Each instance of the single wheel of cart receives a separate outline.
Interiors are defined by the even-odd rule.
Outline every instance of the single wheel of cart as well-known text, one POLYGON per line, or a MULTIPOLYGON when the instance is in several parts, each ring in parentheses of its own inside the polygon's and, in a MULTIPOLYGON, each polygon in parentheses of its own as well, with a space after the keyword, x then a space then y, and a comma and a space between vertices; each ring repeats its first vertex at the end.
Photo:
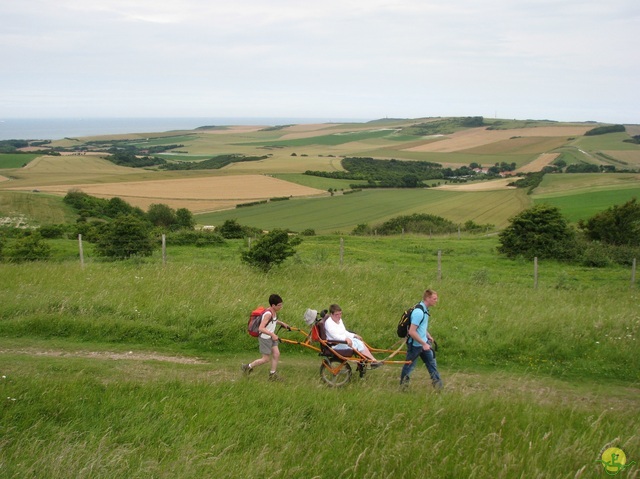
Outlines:
POLYGON ((350 381, 352 373, 352 369, 349 362, 341 360, 337 358, 324 358, 320 367, 320 375, 323 382, 332 387, 340 387, 346 384, 350 381))

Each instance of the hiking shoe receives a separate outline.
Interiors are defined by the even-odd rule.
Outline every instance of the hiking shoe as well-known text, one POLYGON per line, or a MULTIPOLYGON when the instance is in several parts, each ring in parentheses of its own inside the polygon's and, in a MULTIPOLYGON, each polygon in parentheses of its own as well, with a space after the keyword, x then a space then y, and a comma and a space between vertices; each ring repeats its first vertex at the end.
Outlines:
POLYGON ((380 367, 384 364, 382 361, 374 361, 370 363, 370 369, 376 369, 380 367))
POLYGON ((279 376, 277 372, 273 372, 275 373, 270 373, 269 376, 268 380, 271 381, 278 382, 276 381, 281 381, 284 379, 280 376, 279 376))
POLYGON ((242 372, 246 375, 248 375, 253 372, 253 368, 251 368, 249 364, 242 364, 241 367, 242 372))

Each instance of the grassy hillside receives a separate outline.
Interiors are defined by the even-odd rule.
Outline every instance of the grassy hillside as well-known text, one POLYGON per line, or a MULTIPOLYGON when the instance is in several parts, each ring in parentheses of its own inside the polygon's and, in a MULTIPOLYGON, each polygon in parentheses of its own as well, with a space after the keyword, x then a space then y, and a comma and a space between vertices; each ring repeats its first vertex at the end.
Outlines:
MULTIPOLYGON (((606 447, 622 447, 630 461, 640 457, 640 361, 636 348, 640 329, 637 287, 629 288, 629 271, 619 268, 595 270, 542 262, 539 289, 533 289, 530 264, 498 258, 494 252, 495 238, 472 239, 378 238, 345 238, 343 265, 339 264, 339 237, 329 236, 305 239, 298 256, 266 275, 238 263, 243 242, 231 242, 221 248, 170 248, 168 265, 162 266, 157 256, 146 262, 104 263, 90 260, 82 269, 76 261, 4 266, 0 281, 0 386, 2 397, 0 465, 6 477, 94 478, 201 477, 414 477, 417 469, 432 477, 599 477, 605 473, 597 462, 606 447), (401 310, 416 301, 426 286, 435 287, 440 295, 429 330, 439 343, 438 360, 445 387, 443 394, 432 393, 424 367, 417 367, 409 392, 398 390, 399 366, 389 365, 356 378, 343 390, 329 389, 319 381, 320 357, 301 346, 283 344, 280 371, 286 381, 268 384, 266 366, 244 379, 238 365, 258 357, 256 341, 245 333, 247 313, 275 290, 286 300, 280 319, 303 328, 302 315, 307 306, 319 309, 335 301, 343 307, 345 322, 373 345, 387 347, 396 342, 395 327, 401 310), (437 250, 443 251, 442 278, 437 277, 437 250)), ((626 477, 639 477, 636 467, 625 471, 626 477)))
POLYGON ((77 215, 73 209, 63 203, 62 198, 57 196, 19 192, 0 191, 0 220, 7 219, 7 224, 15 223, 9 220, 12 218, 22 217, 23 221, 30 226, 38 226, 52 224, 69 223, 74 222, 77 215))

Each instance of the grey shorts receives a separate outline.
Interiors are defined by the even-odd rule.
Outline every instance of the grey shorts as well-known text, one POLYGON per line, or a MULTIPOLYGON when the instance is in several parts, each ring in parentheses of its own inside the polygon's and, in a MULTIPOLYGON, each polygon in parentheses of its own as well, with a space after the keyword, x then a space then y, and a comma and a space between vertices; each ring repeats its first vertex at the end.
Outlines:
POLYGON ((264 339, 266 338, 259 337, 259 350, 261 354, 270 355, 272 354, 272 349, 273 347, 278 345, 278 341, 274 341, 271 337, 264 339))

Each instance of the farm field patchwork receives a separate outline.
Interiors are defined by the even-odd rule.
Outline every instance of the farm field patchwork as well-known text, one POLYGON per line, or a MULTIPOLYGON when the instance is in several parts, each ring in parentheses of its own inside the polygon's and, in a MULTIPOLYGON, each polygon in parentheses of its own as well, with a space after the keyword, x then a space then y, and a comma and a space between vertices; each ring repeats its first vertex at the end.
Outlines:
MULTIPOLYGON (((549 122, 485 121, 507 129, 470 128, 447 134, 410 135, 401 129, 413 126, 438 124, 439 119, 424 118, 348 124, 283 125, 276 127, 252 126, 234 126, 161 133, 118 135, 112 138, 132 140, 139 147, 180 144, 175 150, 162 154, 167 158, 174 156, 181 161, 195 161, 225 153, 268 156, 265 160, 232 164, 219 170, 162 171, 121 167, 90 154, 35 158, 24 168, 4 169, 0 189, 18 191, 40 190, 62 195, 72 188, 81 188, 87 193, 106 198, 118 196, 136 206, 146 208, 153 203, 163 203, 173 208, 187 208, 197 214, 234 208, 237 204, 281 196, 325 195, 322 206, 302 206, 305 201, 291 201, 284 205, 264 205, 288 222, 291 228, 319 226, 319 231, 344 230, 353 227, 358 214, 335 210, 343 207, 341 200, 335 201, 325 193, 330 189, 340 192, 349 188, 352 181, 302 176, 305 170, 342 171, 341 158, 346 155, 430 161, 454 168, 476 162, 485 166, 500 162, 515 163, 520 172, 536 171, 553 161, 560 152, 564 158, 601 164, 627 165, 631 167, 640 156, 640 146, 622 142, 630 135, 622 133, 586 137, 580 136, 595 124, 553 124, 549 122), (260 192, 240 178, 271 175, 285 181, 271 191, 260 192), (341 218, 333 226, 323 217, 341 218), (300 213, 308 208, 310 212, 304 222, 300 213), (210 187, 201 187, 203 181, 213 181, 210 187), (203 180, 203 178, 224 178, 217 180, 203 180)), ((493 220, 483 211, 485 207, 447 207, 441 203, 416 205, 414 198, 423 194, 415 191, 407 201, 407 212, 425 212, 450 215, 453 221, 488 218, 487 223, 504 226, 507 208, 512 214, 532 203, 508 192, 505 202, 510 207, 500 210, 493 220)), ((382 222, 395 212, 402 214, 404 207, 381 204, 376 198, 390 198, 367 192, 365 201, 352 208, 361 208, 366 222, 382 222)), ((534 193, 539 200, 545 195, 587 187, 584 179, 578 180, 564 174, 561 183, 544 182, 534 193)), ((446 185, 434 180, 429 186, 466 194, 503 187, 500 182, 446 185)), ((603 185, 600 174, 590 178, 596 188, 620 188, 628 190, 630 184, 622 180, 603 185)), ((225 211, 225 216, 244 218, 255 215, 253 206, 246 211, 225 211)), ((63 139, 53 145, 81 145, 85 139, 63 139)), ((272 227, 278 223, 268 218, 267 222, 272 227)), ((102 141, 111 137, 91 137, 102 141)))
POLYGON ((441 141, 427 143, 427 144, 410 148, 409 151, 432 152, 448 153, 453 152, 458 152, 502 141, 507 140, 513 137, 568 137, 582 135, 587 131, 593 127, 589 126, 579 127, 571 126, 554 126, 552 127, 518 128, 507 130, 488 130, 485 128, 474 128, 461 131, 442 137, 441 141))

